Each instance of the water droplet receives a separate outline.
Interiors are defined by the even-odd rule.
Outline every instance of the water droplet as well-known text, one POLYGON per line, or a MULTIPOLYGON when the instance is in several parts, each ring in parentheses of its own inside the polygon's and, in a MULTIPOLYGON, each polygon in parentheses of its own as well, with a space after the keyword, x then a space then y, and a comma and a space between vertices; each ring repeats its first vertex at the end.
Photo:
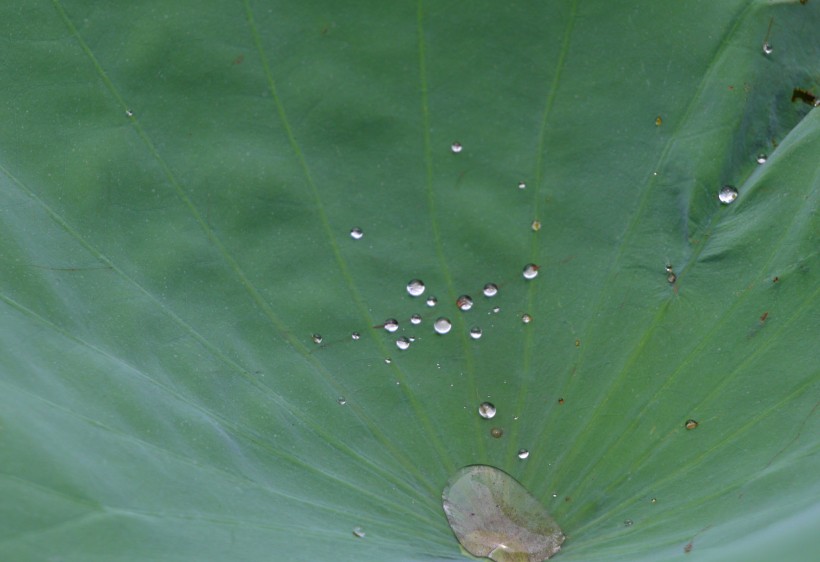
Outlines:
POLYGON ((762 153, 757 156, 756 160, 758 164, 764 164, 767 160, 767 155, 762 153))
POLYGON ((392 363, 392 359, 388 357, 384 359, 385 364, 389 364, 388 365, 392 363))
POLYGON ((530 323, 532 320, 532 316, 528 314, 524 313, 521 317, 522 322, 526 324, 530 323))
POLYGON ((407 283, 406 289, 409 294, 414 297, 417 297, 423 294, 425 290, 425 286, 422 280, 414 279, 407 283))
POLYGON ((487 557, 499 562, 541 562, 558 552, 565 538, 561 530, 543 506, 518 482, 507 474, 493 467, 481 465, 473 465, 462 469, 450 478, 442 494, 443 506, 448 522, 460 544, 471 554, 478 557, 487 557))
POLYGON ((631 519, 627 519, 625 520, 624 521, 624 526, 629 527, 633 525, 633 521, 631 519))
POLYGON ((489 419, 493 418, 496 414, 496 407, 492 403, 488 402, 484 402, 479 406, 478 411, 480 416, 485 419, 489 419))
POLYGON ((353 528, 353 535, 358 538, 363 538, 365 537, 365 533, 362 527, 357 526, 353 528))
POLYGON ((538 220, 533 220, 531 224, 531 229, 536 232, 540 230, 541 228, 541 222, 538 220))
POLYGON ((340 397, 337 399, 337 403, 340 405, 344 405, 346 404, 346 400, 344 397, 340 397))
POLYGON ((737 198, 738 194, 737 189, 730 185, 726 185, 721 188, 719 195, 719 199, 721 203, 725 204, 729 204, 733 202, 737 198))
POLYGON ((355 227, 351 229, 350 234, 351 238, 358 240, 362 238, 364 234, 361 228, 357 227, 355 227))
POLYGON ((520 449, 517 455, 519 459, 523 460, 528 458, 530 452, 526 449, 520 449))
POLYGON ((313 343, 317 344, 321 344, 323 340, 323 337, 319 334, 314 334, 313 333, 312 338, 313 343))
POLYGON ((762 47, 763 53, 767 55, 771 54, 773 52, 773 48, 769 42, 764 42, 764 43, 762 47))
POLYGON ((673 267, 671 264, 667 264, 665 267, 665 269, 667 273, 671 273, 673 271, 673 267))
POLYGON ((654 497, 650 499, 650 503, 654 504, 658 501, 654 497))
POLYGON ((434 322, 434 329, 437 333, 442 335, 447 333, 451 330, 452 326, 451 322, 447 318, 441 317, 434 322))
POLYGON ((692 430, 698 427, 699 423, 695 420, 693 419, 688 419, 685 423, 685 428, 688 430, 692 430))
POLYGON ((483 289, 483 294, 487 297, 491 297, 496 296, 498 292, 498 288, 496 284, 492 283, 486 283, 483 289))
POLYGON ((500 312, 501 310, 501 308, 497 306, 492 309, 492 313, 496 314, 500 312))
POLYGON ((557 498, 558 496, 557 492, 553 492, 552 495, 553 498, 557 498))
POLYGON ((677 278, 675 273, 673 272, 669 272, 667 276, 667 279, 668 283, 673 284, 675 283, 677 278))
POLYGON ((491 429, 490 433, 493 438, 499 438, 503 436, 503 429, 501 428, 495 427, 491 429))
POLYGON ((526 188, 526 183, 522 181, 518 183, 518 188, 522 190, 526 188))
POLYGON ((397 331, 399 327, 399 322, 395 319, 391 318, 386 320, 383 324, 383 328, 388 332, 392 333, 397 331))
POLYGON ((134 114, 133 110, 129 109, 126 109, 125 113, 128 118, 129 116, 129 118, 134 116, 134 114))
POLYGON ((431 296, 427 298, 426 303, 427 307, 432 307, 436 306, 437 302, 438 302, 436 297, 435 296, 431 296))
POLYGON ((401 337, 396 340, 396 346, 401 350, 405 350, 409 348, 410 346, 410 340, 406 337, 401 337))
POLYGON ((352 340, 356 341, 360 339, 361 335, 357 332, 353 332, 351 335, 352 340))
POLYGON ((662 118, 660 115, 656 117, 655 124, 657 126, 661 126, 662 124, 662 118))
POLYGON ((538 265, 530 263, 525 266, 523 270, 523 275, 525 279, 530 280, 535 278, 538 274, 540 268, 538 265))
POLYGON ((473 301, 471 297, 467 295, 462 295, 457 298, 456 304, 459 309, 463 311, 467 311, 471 309, 473 305, 473 301))
POLYGON ((451 151, 456 154, 461 152, 463 148, 461 144, 458 142, 453 142, 451 146, 451 151))
POLYGON ((422 317, 418 314, 413 314, 410 318, 410 320, 411 324, 415 325, 419 325, 422 321, 422 317))
POLYGON ((482 331, 480 327, 475 326, 470 329, 470 336, 471 338, 476 340, 481 338, 482 336, 482 331))

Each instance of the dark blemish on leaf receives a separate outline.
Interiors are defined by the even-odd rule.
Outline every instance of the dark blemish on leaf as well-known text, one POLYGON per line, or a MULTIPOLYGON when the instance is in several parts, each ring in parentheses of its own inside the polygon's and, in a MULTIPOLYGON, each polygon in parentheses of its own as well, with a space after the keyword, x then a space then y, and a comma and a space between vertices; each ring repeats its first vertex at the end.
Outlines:
POLYGON ((817 97, 807 90, 800 88, 794 88, 791 99, 792 102, 798 101, 802 101, 808 105, 814 107, 818 106, 818 101, 817 97))
POLYGON ((766 320, 768 316, 768 311, 767 311, 763 313, 760 318, 760 323, 763 324, 766 320))
POLYGON ((686 554, 690 553, 693 547, 693 541, 689 541, 684 547, 683 550, 686 554))
POLYGON ((501 428, 496 427, 491 429, 490 433, 493 438, 499 438, 503 436, 503 429, 501 428))
POLYGON ((244 59, 244 54, 240 54, 233 60, 232 64, 235 65, 239 65, 243 63, 244 59))
POLYGON ((778 283, 779 281, 779 277, 777 276, 775 276, 772 281, 774 283, 778 283))
POLYGON ((685 423, 685 429, 690 430, 697 428, 699 424, 696 420, 692 419, 688 419, 685 423))
POLYGON ((563 405, 565 401, 564 402, 564 398, 559 398, 558 400, 558 404, 561 405, 563 405))

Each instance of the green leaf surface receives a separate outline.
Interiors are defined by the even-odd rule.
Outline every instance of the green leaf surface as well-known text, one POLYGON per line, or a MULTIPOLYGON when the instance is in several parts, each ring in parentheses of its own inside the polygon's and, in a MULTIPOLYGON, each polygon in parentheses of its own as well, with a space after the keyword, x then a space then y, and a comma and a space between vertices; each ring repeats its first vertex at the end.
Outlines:
POLYGON ((466 560, 448 525, 439 498, 448 478, 465 465, 488 464, 510 473, 547 508, 568 537, 556 560, 803 560, 820 549, 820 371, 816 339, 820 329, 819 112, 791 93, 820 94, 820 2, 705 0, 494 2, 335 2, 36 0, 0 6, 2 92, 0 150, 0 560, 116 561, 121 560, 466 560), (724 183, 739 189, 733 204, 721 206, 716 195, 724 183), (425 295, 413 299, 404 288, 413 277, 425 280, 425 295), (431 325, 439 315, 453 321, 450 334, 436 335, 431 325), (477 407, 487 399, 498 408, 493 420, 479 418, 477 407), (454 306, 461 293, 476 302, 466 313, 454 306), (395 334, 378 328, 388 317, 400 320, 395 334), (526 263, 540 265, 536 279, 522 278, 526 263), (487 281, 500 286, 495 298, 480 294, 487 281), (398 337, 416 338, 404 352, 394 345, 398 337))

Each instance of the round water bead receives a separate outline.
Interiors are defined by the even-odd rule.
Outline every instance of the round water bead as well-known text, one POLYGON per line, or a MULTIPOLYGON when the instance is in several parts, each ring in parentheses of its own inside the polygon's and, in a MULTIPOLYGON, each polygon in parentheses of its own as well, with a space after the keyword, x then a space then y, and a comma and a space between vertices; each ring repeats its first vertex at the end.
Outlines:
POLYGON ((406 337, 401 337, 396 340, 396 346, 401 350, 405 350, 409 348, 411 343, 409 339, 406 337))
POLYGON ((492 403, 488 402, 484 402, 479 406, 478 411, 480 416, 485 419, 489 419, 493 418, 496 414, 496 407, 492 403))
POLYGON ((495 427, 491 429, 490 433, 493 438, 499 438, 503 436, 503 429, 501 428, 495 427))
POLYGON ((525 279, 530 280, 535 278, 538 274, 540 268, 538 265, 530 263, 525 266, 523 270, 523 275, 525 279))
POLYGON ((460 153, 463 149, 462 145, 458 142, 453 142, 451 146, 451 151, 454 153, 460 153))
POLYGON ((355 341, 359 340, 361 336, 360 337, 360 333, 356 332, 353 332, 351 335, 351 339, 355 341))
POLYGON ((422 280, 418 279, 413 279, 407 284, 406 289, 409 294, 414 297, 417 297, 423 294, 425 290, 425 286, 422 280))
POLYGON ((482 331, 480 327, 476 326, 475 326, 470 329, 470 336, 471 338, 476 340, 481 338, 482 336, 482 331))
POLYGON ((383 328, 388 332, 392 333, 397 331, 399 327, 399 322, 395 319, 391 318, 384 321, 383 328))
POLYGON ((350 234, 351 238, 358 240, 362 238, 364 233, 362 229, 358 227, 355 227, 351 229, 350 234))
POLYGON ((771 54, 773 52, 773 48, 770 43, 766 42, 765 41, 762 47, 763 53, 767 55, 771 54))
POLYGON ((323 340, 323 337, 319 334, 314 334, 313 333, 312 338, 313 343, 317 344, 321 344, 323 340))
POLYGON ((449 319, 443 317, 439 317, 434 323, 434 328, 435 332, 442 335, 447 333, 452 329, 452 324, 449 319))
POLYGON ((416 325, 420 324, 422 321, 422 317, 418 314, 413 314, 410 318, 410 320, 411 324, 416 325))
POLYGON ((363 538, 365 537, 365 533, 362 527, 357 526, 353 528, 353 535, 358 538, 363 538))
POLYGON ((483 289, 483 294, 487 297, 491 297, 496 296, 498 292, 498 288, 496 284, 492 283, 486 283, 483 289))
POLYGON ((762 153, 757 156, 756 160, 758 164, 764 164, 767 160, 767 155, 762 153))
POLYGON ((528 458, 530 452, 526 449, 520 449, 517 455, 519 459, 523 460, 528 458))
POLYGON ((721 203, 725 204, 729 204, 735 201, 738 196, 738 192, 736 188, 730 185, 726 185, 721 188, 718 196, 721 203))
POLYGON ((526 188, 526 183, 522 181, 518 183, 518 188, 522 190, 526 188))
POLYGON ((473 305, 473 299, 468 295, 462 295, 457 298, 456 304, 459 309, 463 311, 467 311, 471 309, 473 305))
POLYGON ((438 302, 436 297, 435 296, 431 296, 427 298, 426 303, 427 307, 432 307, 436 306, 437 302, 438 302))
POLYGON ((344 397, 340 397, 337 399, 337 403, 340 405, 344 405, 346 404, 346 400, 344 397))
POLYGON ((532 320, 532 316, 528 314, 524 313, 521 317, 522 322, 526 324, 530 323, 532 320))
POLYGON ((540 230, 541 228, 541 222, 537 220, 533 220, 531 224, 531 229, 536 232, 540 230))

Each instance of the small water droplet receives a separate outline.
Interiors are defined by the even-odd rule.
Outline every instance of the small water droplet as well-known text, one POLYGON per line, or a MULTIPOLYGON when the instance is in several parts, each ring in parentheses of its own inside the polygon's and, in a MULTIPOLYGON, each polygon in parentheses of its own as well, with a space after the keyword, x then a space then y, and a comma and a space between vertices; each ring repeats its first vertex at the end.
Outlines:
POLYGON ((650 503, 654 504, 658 501, 654 497, 650 499, 650 503))
POLYGON ((344 397, 340 397, 337 399, 337 403, 340 405, 344 405, 346 404, 346 400, 344 397))
POLYGON ((762 47, 763 53, 767 55, 771 54, 773 52, 773 48, 769 42, 764 42, 764 43, 762 47))
POLYGON ((526 183, 522 181, 518 183, 518 188, 522 190, 526 188, 526 183))
POLYGON ((362 527, 358 526, 353 528, 353 535, 358 538, 363 538, 365 537, 365 533, 362 527))
POLYGON ((738 195, 738 191, 735 187, 728 185, 724 185, 721 189, 719 193, 719 198, 720 202, 724 204, 728 204, 732 203, 736 199, 738 195))
POLYGON ((532 316, 528 314, 524 313, 521 317, 522 322, 526 324, 530 323, 532 320, 532 316))
POLYGON ((493 438, 499 438, 503 436, 503 429, 501 428, 495 427, 491 429, 490 433, 493 438))
POLYGON ((492 309, 492 313, 496 314, 500 312, 501 310, 501 308, 497 306, 492 309))
POLYGON ((355 227, 351 229, 350 234, 351 238, 358 240, 362 238, 364 234, 362 229, 358 227, 355 227))
POLYGON ((533 220, 531 224, 531 229, 536 232, 541 230, 541 222, 538 220, 533 220))
POLYGON ((388 357, 384 359, 385 364, 390 364, 392 363, 392 359, 388 357))
POLYGON ((413 314, 410 318, 410 320, 411 324, 415 325, 419 325, 422 321, 422 319, 421 315, 417 314, 413 314))
POLYGON ((473 301, 471 297, 467 295, 462 295, 457 298, 456 304, 459 309, 463 311, 467 311, 471 309, 473 305, 473 301))
POLYGON ((525 266, 523 270, 523 275, 525 279, 530 280, 535 278, 538 274, 540 268, 538 265, 530 263, 525 266))
POLYGON ((517 455, 519 459, 523 460, 528 458, 530 452, 526 449, 520 449, 517 455))
POLYGON ((625 520, 624 521, 624 526, 629 527, 633 525, 633 521, 631 519, 627 519, 625 520))
POLYGON ((442 335, 447 333, 451 330, 452 326, 451 322, 446 317, 439 317, 434 323, 434 329, 437 333, 442 335))
POLYGON ((392 333, 397 331, 399 327, 399 322, 395 319, 391 318, 386 320, 383 324, 383 328, 388 332, 392 333))
POLYGON ((427 298, 426 303, 427 307, 432 307, 436 306, 437 302, 438 302, 436 297, 435 296, 431 296, 427 298))
POLYGON ((360 339, 361 335, 357 332, 353 332, 351 335, 352 340, 356 341, 360 339))
POLYGON ((482 331, 480 327, 476 326, 475 326, 470 329, 470 336, 471 338, 476 340, 481 338, 482 336, 482 331))
POLYGON ((401 350, 405 350, 409 348, 410 346, 410 340, 406 337, 401 337, 396 340, 396 346, 401 350))
POLYGON ((134 116, 134 114, 133 110, 129 109, 126 109, 125 113, 128 118, 129 116, 129 118, 134 116))
POLYGON ((493 418, 496 414, 496 407, 492 403, 488 402, 484 402, 479 406, 478 411, 480 416, 485 419, 489 419, 493 418))
POLYGON ((463 149, 462 145, 458 142, 453 142, 451 146, 451 151, 454 153, 460 153, 463 149))
POLYGON ((690 430, 692 430, 698 427, 698 425, 699 425, 697 421, 693 419, 688 419, 685 423, 685 429, 690 430))
POLYGON ((319 334, 314 334, 313 333, 312 338, 313 343, 317 344, 321 344, 323 340, 323 337, 319 334))
POLYGON ((409 294, 414 297, 417 297, 423 294, 425 290, 425 285, 423 281, 419 279, 414 279, 407 283, 406 289, 409 294))
POLYGON ((767 155, 762 153, 758 155, 756 159, 757 163, 762 165, 763 164, 767 161, 767 155))
POLYGON ((557 498, 558 496, 557 492, 553 492, 552 495, 553 498, 557 498))
POLYGON ((662 118, 660 115, 656 117, 655 124, 657 126, 661 126, 662 124, 662 118))
POLYGON ((498 288, 496 284, 492 283, 486 283, 483 289, 483 294, 487 297, 491 297, 496 296, 498 292, 498 288))
POLYGON ((667 280, 669 284, 673 284, 675 283, 677 278, 675 273, 673 272, 669 272, 667 276, 667 280))
POLYGON ((673 267, 671 264, 667 264, 665 267, 665 269, 667 273, 671 273, 673 271, 673 267))

